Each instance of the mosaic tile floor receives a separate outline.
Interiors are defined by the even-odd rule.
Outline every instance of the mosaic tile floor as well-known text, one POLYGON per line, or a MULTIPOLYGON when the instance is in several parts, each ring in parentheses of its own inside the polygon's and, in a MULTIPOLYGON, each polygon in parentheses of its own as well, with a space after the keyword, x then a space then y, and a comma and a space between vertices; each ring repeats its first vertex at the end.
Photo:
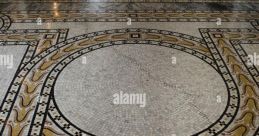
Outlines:
POLYGON ((0 119, 0 135, 7 136, 147 136, 186 136, 190 135, 209 136, 259 136, 259 38, 259 2, 255 0, 146 0, 139 1, 133 0, 26 0, 1 0, 0 5, 0 119))

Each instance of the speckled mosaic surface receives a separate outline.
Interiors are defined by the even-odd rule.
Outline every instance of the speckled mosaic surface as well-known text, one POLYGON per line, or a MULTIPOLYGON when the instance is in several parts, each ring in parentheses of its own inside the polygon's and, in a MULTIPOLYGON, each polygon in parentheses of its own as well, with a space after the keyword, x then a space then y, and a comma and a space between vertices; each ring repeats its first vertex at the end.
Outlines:
POLYGON ((259 5, 257 1, 227 0, 223 1, 209 0, 203 1, 195 0, 188 2, 184 1, 160 0, 135 1, 121 0, 104 1, 78 0, 68 1, 64 0, 54 1, 48 0, 44 1, 34 0, 27 1, 19 0, 11 1, 6 0, 0 2, 0 99, 1 103, 0 112, 0 135, 7 136, 63 136, 67 135, 74 136, 183 136, 191 135, 208 136, 259 136, 258 104, 259 98, 259 5))

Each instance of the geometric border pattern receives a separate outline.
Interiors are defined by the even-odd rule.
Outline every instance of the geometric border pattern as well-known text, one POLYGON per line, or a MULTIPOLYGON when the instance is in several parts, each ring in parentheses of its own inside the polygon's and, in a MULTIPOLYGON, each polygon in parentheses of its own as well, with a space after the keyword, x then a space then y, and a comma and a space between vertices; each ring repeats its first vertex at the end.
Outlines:
MULTIPOLYGON (((5 30, 0 31, 0 36, 5 36, 0 38, 1 43, 0 45, 3 46, 19 46, 28 45, 28 46, 16 73, 17 74, 24 65, 27 64, 36 53, 41 52, 49 46, 47 41, 50 41, 50 43, 54 42, 58 43, 63 41, 67 38, 66 37, 68 30, 64 29, 51 29, 53 30, 45 29, 30 29, 22 30, 24 29, 21 29, 17 30, 5 30), (52 39, 48 39, 48 35, 54 36, 53 37, 52 39)), ((10 97, 8 97, 8 94, 12 95, 14 92, 13 90, 6 94, 5 99, 9 101, 3 101, 1 106, 3 109, 4 105, 4 102, 10 102, 10 97)), ((3 116, 1 116, 1 121, 0 126, 5 125, 7 123, 3 120, 3 116)), ((17 86, 18 82, 13 79, 11 86, 17 86)), ((3 113, 8 111, 9 110, 4 110, 3 113)))
POLYGON ((129 17, 132 22, 217 22, 217 18, 220 18, 222 22, 249 22, 254 21, 259 18, 259 11, 193 11, 189 10, 181 11, 165 11, 161 10, 153 11, 143 11, 139 10, 133 11, 118 11, 106 10, 100 11, 102 10, 94 11, 77 11, 79 10, 65 11, 59 10, 58 12, 54 11, 3 11, 1 12, 11 17, 12 22, 17 23, 36 23, 38 17, 42 18, 42 22, 127 22, 129 17))
POLYGON ((237 117, 233 123, 228 127, 228 130, 223 132, 223 134, 230 135, 250 135, 254 134, 255 136, 254 128, 259 127, 255 122, 258 122, 257 114, 259 110, 258 106, 259 76, 258 71, 255 66, 251 67, 247 67, 247 62, 248 58, 243 53, 241 56, 240 52, 244 52, 244 50, 237 49, 237 45, 242 44, 255 44, 259 43, 258 39, 259 35, 258 31, 251 29, 238 29, 232 28, 234 29, 227 28, 223 29, 216 29, 212 28, 210 29, 200 29, 201 34, 206 42, 208 47, 210 50, 217 64, 219 64, 217 57, 224 59, 224 63, 230 70, 232 74, 236 81, 239 88, 241 97, 240 98, 240 108, 239 113, 237 117))
POLYGON ((9 18, 10 17, 0 13, 0 30, 7 30, 11 25, 11 19, 9 18))

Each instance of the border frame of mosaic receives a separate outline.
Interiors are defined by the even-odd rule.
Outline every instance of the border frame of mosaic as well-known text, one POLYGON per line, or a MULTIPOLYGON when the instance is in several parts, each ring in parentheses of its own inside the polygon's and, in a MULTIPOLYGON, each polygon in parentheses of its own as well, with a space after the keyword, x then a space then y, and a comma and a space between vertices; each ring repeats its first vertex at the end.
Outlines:
MULTIPOLYGON (((0 35, 3 34, 8 34, 12 35, 17 34, 44 34, 49 33, 47 34, 54 33, 58 33, 57 42, 56 44, 63 41, 67 39, 68 29, 16 29, 14 30, 0 30, 0 35), (65 30, 67 32, 62 32, 61 30, 65 30)), ((29 62, 32 57, 33 57, 35 53, 39 43, 35 44, 27 44, 30 45, 28 51, 25 52, 26 55, 21 62, 23 64, 18 68, 20 69, 24 66, 26 62, 29 62), (34 45, 36 46, 33 46, 34 45)), ((21 43, 15 43, 18 42, 14 40, 14 41, 2 41, 0 45, 3 46, 9 46, 11 42, 13 42, 13 45, 17 45, 21 43)), ((36 42, 38 41, 33 39, 29 40, 30 39, 24 41, 31 42, 36 42)))
POLYGON ((2 26, 0 26, 0 30, 8 30, 11 25, 12 21, 11 23, 11 18, 8 16, 4 14, 3 15, 0 11, 0 17, 2 24, 2 26))
MULTIPOLYGON (((246 60, 247 62, 247 57, 245 56, 249 56, 248 55, 242 45, 243 44, 259 44, 259 41, 256 42, 243 40, 239 41, 240 40, 233 40, 229 42, 231 43, 231 45, 235 50, 239 57, 242 61, 247 70, 257 85, 258 88, 259 86, 259 78, 255 78, 255 77, 259 77, 259 72, 257 68, 256 69, 255 65, 247 65, 246 60)), ((254 128, 257 129, 254 133, 254 136, 258 136, 259 134, 259 125, 258 128, 254 128)))
MULTIPOLYGON (((230 44, 237 54, 241 54, 242 52, 242 55, 237 55, 239 59, 240 59, 242 64, 248 72, 249 77, 256 83, 255 95, 258 93, 259 83, 259 73, 257 69, 254 65, 250 66, 247 66, 246 62, 244 53, 246 53, 244 49, 242 48, 241 44, 259 44, 259 39, 255 40, 247 38, 247 39, 238 39, 233 38, 235 39, 227 39, 225 40, 229 40, 230 44), (236 47, 238 44, 240 47, 237 51, 236 47)), ((254 29, 246 28, 200 28, 199 30, 208 47, 212 50, 218 50, 216 45, 216 44, 211 36, 210 32, 220 33, 233 32, 254 32, 258 37, 259 33, 258 30, 254 29)), ((235 121, 234 126, 232 123, 232 129, 226 132, 227 133, 233 133, 236 128, 241 127, 245 127, 242 123, 240 124, 236 122, 235 121)), ((243 107, 244 108, 247 108, 243 106, 247 106, 248 99, 250 99, 250 95, 249 97, 244 97, 246 98, 241 97, 241 102, 244 101, 241 106, 243 111, 243 107)), ((253 131, 253 135, 258 135, 259 130, 259 126, 255 126, 258 130, 253 131)), ((247 111, 245 111, 244 110, 241 116, 235 119, 241 121, 242 118, 244 118, 243 114, 247 111)), ((254 114, 255 116, 250 123, 254 123, 256 121, 255 117, 258 115, 254 114)), ((249 128, 246 128, 245 132, 243 132, 244 135, 248 133, 249 133, 249 128)), ((218 55, 223 58, 219 52, 219 50, 218 53, 212 53, 212 55, 218 55)), ((243 87, 242 85, 239 85, 240 90, 246 91, 243 87)), ((242 95, 248 95, 247 92, 243 92, 242 95)), ((254 102, 255 106, 256 104, 256 100, 254 102)), ((234 76, 237 73, 233 73, 234 76)), ((228 62, 225 59, 226 63, 228 62)), ((249 113, 250 111, 250 107, 249 108, 249 113)), ((251 111, 252 112, 257 112, 255 111, 251 111)), ((259 110, 259 109, 255 109, 255 110, 259 110)), ((219 39, 223 37, 218 38, 219 39)), ((252 96, 255 97, 257 96, 252 96)), ((239 113, 240 115, 240 110, 239 113)), ((256 124, 251 124, 254 125, 256 124)))
MULTIPOLYGON (((28 63, 33 57, 39 44, 39 41, 35 40, 30 40, 32 41, 0 41, 2 47, 3 46, 8 46, 12 45, 17 46, 27 45, 28 46, 22 58, 17 70, 16 71, 14 77, 11 82, 7 92, 2 102, 1 103, 1 110, 2 108, 4 103, 7 98, 7 95, 10 93, 15 93, 14 91, 10 91, 10 87, 13 85, 15 85, 20 84, 18 82, 14 83, 14 80, 17 75, 24 65, 28 63)), ((54 33, 58 35, 57 39, 56 44, 65 40, 67 40, 66 39, 68 32, 68 28, 67 30, 65 29, 16 29, 14 30, 0 30, 0 34, 19 34, 24 33, 31 34, 35 33, 40 34, 40 33, 47 34, 54 33), (59 31, 61 30, 66 30, 65 32, 59 31)), ((2 133, 3 129, 2 128, 0 132, 2 133)), ((0 124, 2 124, 1 121, 0 124)), ((7 122, 3 123, 6 124, 6 123, 7 122)), ((1 120, 2 122, 2 119, 1 120)))

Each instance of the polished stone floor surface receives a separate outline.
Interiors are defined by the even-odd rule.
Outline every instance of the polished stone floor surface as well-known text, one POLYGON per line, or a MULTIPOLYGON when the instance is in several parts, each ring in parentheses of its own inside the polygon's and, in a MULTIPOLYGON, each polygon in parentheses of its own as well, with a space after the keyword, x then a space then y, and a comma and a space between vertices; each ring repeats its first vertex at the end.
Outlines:
POLYGON ((210 136, 259 136, 259 8, 259 1, 253 0, 93 0, 0 0, 0 7, 0 135, 7 136, 63 136, 67 135, 74 136, 185 136, 191 135, 210 136))

